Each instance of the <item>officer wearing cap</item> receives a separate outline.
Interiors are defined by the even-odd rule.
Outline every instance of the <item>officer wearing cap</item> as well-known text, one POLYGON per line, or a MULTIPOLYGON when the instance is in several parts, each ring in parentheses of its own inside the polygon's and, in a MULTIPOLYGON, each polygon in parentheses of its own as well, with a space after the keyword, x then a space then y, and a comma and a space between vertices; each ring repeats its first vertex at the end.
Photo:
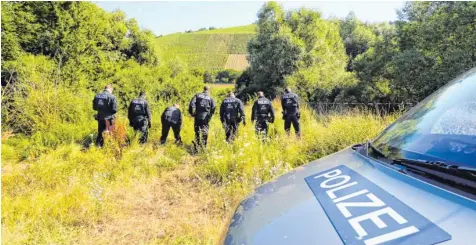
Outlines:
POLYGON ((182 114, 179 108, 180 108, 178 104, 174 104, 173 106, 170 106, 165 109, 161 117, 162 127, 162 135, 160 139, 161 144, 165 144, 170 129, 171 127, 174 134, 176 144, 180 144, 182 143, 180 133, 182 125, 182 114))
POLYGON ((130 124, 136 132, 140 132, 141 136, 139 142, 143 144, 147 142, 148 136, 148 128, 150 128, 152 124, 151 121, 151 115, 150 108, 147 101, 145 92, 140 92, 139 97, 131 101, 128 111, 128 117, 130 124))
POLYGON ((96 95, 93 100, 93 109, 98 112, 95 116, 95 118, 98 122, 98 134, 96 140, 96 146, 103 146, 103 132, 108 132, 113 130, 114 124, 115 114, 117 111, 117 102, 116 97, 112 94, 113 90, 112 85, 108 84, 105 88, 103 92, 96 95))
POLYGON ((206 147, 207 143, 208 134, 209 128, 209 123, 215 111, 216 107, 215 102, 209 93, 209 87, 205 85, 203 92, 195 95, 190 102, 189 107, 189 113, 194 119, 195 142, 195 146, 206 147))
POLYGON ((231 142, 235 138, 237 131, 239 123, 242 122, 246 125, 244 109, 243 103, 240 99, 236 98, 233 92, 229 92, 227 99, 226 97, 220 107, 220 119, 225 128, 226 140, 227 142, 231 142))
POLYGON ((252 122, 256 122, 255 127, 256 133, 266 136, 268 131, 268 123, 274 123, 275 116, 274 109, 272 106, 272 102, 268 99, 264 97, 264 94, 261 90, 258 94, 258 98, 253 105, 252 110, 252 116, 251 118, 252 122))
POLYGON ((293 93, 292 93, 290 88, 285 88, 285 92, 282 96, 281 102, 283 111, 284 128, 287 134, 289 135, 291 126, 292 123, 294 129, 297 136, 300 137, 300 124, 299 120, 300 118, 299 103, 299 99, 297 95, 293 93))

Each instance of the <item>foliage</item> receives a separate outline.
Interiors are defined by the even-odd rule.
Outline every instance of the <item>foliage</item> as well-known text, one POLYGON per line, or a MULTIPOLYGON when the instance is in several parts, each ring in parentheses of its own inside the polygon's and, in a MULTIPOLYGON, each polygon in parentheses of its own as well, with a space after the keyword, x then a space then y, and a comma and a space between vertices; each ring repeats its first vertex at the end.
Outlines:
POLYGON ((11 70, 15 70, 17 74, 17 80, 10 81, 8 87, 4 88, 2 96, 3 100, 2 113, 2 117, 4 125, 3 130, 11 130, 15 133, 23 133, 31 136, 37 148, 48 147, 52 147, 65 142, 79 142, 86 136, 80 133, 93 127, 91 102, 93 94, 88 90, 60 85, 61 81, 57 81, 56 70, 56 66, 53 61, 44 56, 23 55, 21 59, 14 61, 6 62, 4 69, 11 70))
POLYGON ((351 65, 354 58, 368 50, 372 46, 374 45, 376 40, 377 36, 369 25, 365 24, 358 20, 354 13, 350 12, 344 20, 340 24, 340 34, 345 46, 346 53, 349 57, 349 62, 346 70, 351 70, 351 65))
POLYGON ((338 27, 334 22, 325 21, 320 19, 320 14, 306 9, 302 9, 297 12, 292 13, 288 15, 288 21, 293 30, 296 35, 305 42, 306 46, 305 53, 302 61, 300 61, 299 70, 294 73, 287 78, 287 85, 296 88, 296 92, 306 101, 308 102, 333 100, 332 93, 336 89, 354 84, 354 78, 351 73, 345 72, 345 67, 347 63, 347 57, 344 52, 342 42, 338 32, 338 27))
POLYGON ((228 69, 221 71, 216 75, 215 82, 218 83, 234 83, 235 81, 241 74, 240 72, 231 69, 228 69))
POLYGON ((408 2, 399 12, 399 21, 392 25, 388 24, 376 24, 370 26, 377 36, 376 40, 366 51, 355 57, 351 67, 356 73, 359 83, 355 86, 349 88, 340 95, 340 100, 366 102, 370 101, 393 102, 418 102, 458 75, 476 65, 476 17, 476 2, 408 2))
MULTIPOLYGON (((190 73, 186 64, 178 59, 158 63, 158 56, 149 31, 139 30, 136 20, 126 20, 122 12, 107 13, 91 2, 2 2, 2 15, 6 20, 2 25, 2 36, 10 37, 10 42, 2 43, 2 49, 11 50, 2 54, 2 112, 3 130, 30 136, 33 144, 25 154, 36 156, 42 152, 66 142, 83 144, 96 130, 91 103, 94 94, 101 91, 105 84, 113 84, 120 108, 119 116, 123 115, 129 101, 138 96, 139 91, 146 91, 151 105, 163 108, 171 101, 185 104, 195 92, 201 90, 203 83, 199 75, 190 73)), ((156 112, 157 122, 160 113, 156 112)))
POLYGON ((258 14, 257 35, 248 44, 248 51, 250 55, 250 65, 249 74, 251 78, 251 83, 242 89, 241 94, 254 92, 258 90, 264 90, 271 97, 275 97, 283 90, 284 86, 290 86, 296 88, 296 90, 306 101, 325 100, 335 88, 352 82, 351 74, 346 74, 345 67, 347 60, 342 42, 338 32, 338 27, 335 23, 321 19, 320 13, 303 8, 285 13, 277 3, 269 2, 264 5, 258 14))
MULTIPOLYGON (((476 65, 476 2, 434 2, 416 3, 408 2, 400 13, 401 20, 397 25, 400 38, 399 43, 402 53, 398 56, 409 56, 403 52, 408 51, 417 50, 419 56, 413 57, 416 62, 411 63, 414 69, 420 69, 425 71, 420 75, 421 80, 416 82, 417 86, 413 89, 412 82, 399 80, 398 85, 410 91, 408 97, 415 100, 419 100, 431 93, 453 78, 476 65)), ((408 64, 398 63, 394 72, 404 72, 408 64)), ((405 58, 396 56, 396 59, 405 58)))
POLYGON ((357 56, 352 63, 352 69, 360 82, 356 85, 345 90, 340 94, 338 98, 340 101, 361 102, 375 101, 380 102, 388 102, 387 98, 389 97, 390 91, 389 86, 391 86, 392 81, 387 72, 390 68, 392 58, 398 51, 398 44, 396 40, 396 31, 394 26, 388 24, 387 28, 383 29, 374 46, 370 47, 366 52, 357 56))
POLYGON ((250 70, 246 69, 237 79, 235 85, 235 89, 240 92, 236 96, 245 102, 249 101, 250 98, 254 96, 254 92, 258 90, 259 89, 253 86, 252 85, 252 78, 250 74, 250 70))
POLYGON ((129 41, 127 45, 127 49, 123 50, 127 58, 133 58, 140 64, 147 64, 158 65, 158 58, 156 53, 154 49, 154 36, 152 32, 148 30, 142 31, 139 29, 137 21, 133 19, 130 20, 125 23, 128 27, 129 31, 127 34, 129 41))
POLYGON ((258 12, 257 35, 251 39, 248 45, 249 58, 251 67, 251 72, 253 84, 259 89, 264 90, 272 96, 277 94, 276 90, 284 86, 285 77, 293 73, 297 68, 298 62, 301 58, 304 48, 303 42, 293 35, 290 28, 286 24, 284 19, 285 14, 280 6, 274 2, 269 2, 263 6, 261 10, 258 12))
POLYGON ((292 86, 305 101, 354 102, 391 102, 395 103, 406 102, 418 102, 453 78, 476 65, 475 44, 475 2, 409 2, 399 12, 400 20, 395 23, 364 23, 359 21, 352 12, 343 21, 330 21, 322 20, 319 13, 304 9, 285 12, 275 3, 266 3, 258 14, 257 34, 248 44, 251 67, 248 72, 250 79, 236 87, 245 98, 258 90, 265 90, 272 97, 278 95, 284 86, 292 86), (346 63, 346 70, 353 74, 342 71, 342 63, 346 63), (338 28, 341 40, 337 40, 335 32, 338 28), (343 44, 348 58, 343 55, 341 49, 343 44))
POLYGON ((203 75, 203 79, 204 83, 213 83, 215 82, 214 77, 214 76, 213 72, 207 71, 205 71, 203 75))
POLYGON ((152 43, 154 37, 151 32, 141 31, 134 20, 125 21, 125 15, 121 12, 107 13, 93 3, 80 2, 2 2, 2 17, 8 21, 2 21, 2 36, 5 36, 8 42, 2 42, 2 50, 8 51, 2 54, 2 65, 7 61, 13 60, 19 57, 18 52, 25 52, 37 55, 44 55, 53 59, 64 74, 62 74, 62 80, 66 80, 71 83, 76 83, 82 79, 81 75, 86 75, 89 80, 95 81, 100 80, 114 73, 113 67, 116 63, 132 57, 141 64, 156 65, 158 61, 155 47, 152 43))

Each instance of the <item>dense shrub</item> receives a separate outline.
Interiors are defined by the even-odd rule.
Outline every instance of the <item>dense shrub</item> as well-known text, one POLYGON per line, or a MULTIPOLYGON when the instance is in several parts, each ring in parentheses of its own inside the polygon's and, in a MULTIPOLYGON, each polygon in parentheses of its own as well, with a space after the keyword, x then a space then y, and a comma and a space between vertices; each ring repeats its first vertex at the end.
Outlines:
POLYGON ((178 59, 159 63, 152 32, 141 30, 135 20, 125 20, 125 15, 121 12, 107 13, 93 3, 83 2, 2 2, 2 16, 6 21, 2 23, 2 36, 8 36, 10 41, 2 44, 2 63, 2 129, 17 134, 23 134, 31 137, 34 150, 25 155, 38 155, 41 151, 66 143, 83 143, 93 137, 97 126, 93 118, 92 101, 94 94, 100 92, 107 83, 114 85, 120 111, 118 117, 124 116, 128 103, 142 91, 147 91, 149 101, 154 109, 154 116, 157 122, 164 107, 170 102, 187 103, 194 93, 202 89, 202 79, 194 73, 190 73, 186 64, 178 59))
POLYGON ((325 100, 333 89, 352 83, 352 74, 347 74, 345 70, 348 58, 345 53, 344 46, 339 34, 339 28, 336 23, 322 19, 319 12, 303 8, 297 10, 285 11, 276 2, 271 2, 264 5, 258 14, 257 35, 250 40, 248 44, 250 67, 247 74, 252 78, 248 86, 245 82, 240 84, 243 94, 248 94, 257 90, 263 90, 272 98, 277 96, 283 91, 285 86, 291 86, 307 101, 325 100))
POLYGON ((234 83, 236 79, 240 76, 240 72, 231 69, 228 69, 221 71, 217 74, 215 79, 215 83, 234 83))
POLYGON ((476 66, 476 36, 475 2, 407 2, 402 10, 398 10, 399 20, 393 23, 364 24, 351 15, 341 23, 341 34, 346 46, 347 53, 351 58, 348 69, 354 71, 358 80, 356 84, 340 90, 341 94, 336 99, 340 101, 359 102, 377 101, 382 102, 418 102, 460 74, 476 66))

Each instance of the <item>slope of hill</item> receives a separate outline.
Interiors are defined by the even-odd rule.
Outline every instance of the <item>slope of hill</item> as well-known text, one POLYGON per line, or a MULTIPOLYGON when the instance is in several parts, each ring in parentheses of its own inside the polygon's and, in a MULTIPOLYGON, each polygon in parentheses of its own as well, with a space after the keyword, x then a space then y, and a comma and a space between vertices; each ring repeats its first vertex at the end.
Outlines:
POLYGON ((247 43, 254 34, 254 25, 243 26, 211 30, 189 33, 177 33, 157 38, 157 44, 159 48, 162 60, 167 61, 177 57, 188 64, 190 68, 201 68, 207 70, 221 70, 227 68, 238 70, 244 70, 248 64, 246 60, 246 49, 247 43))
POLYGON ((233 27, 208 30, 196 32, 194 33, 207 34, 253 34, 257 32, 255 30, 256 26, 257 25, 251 24, 249 25, 233 27))

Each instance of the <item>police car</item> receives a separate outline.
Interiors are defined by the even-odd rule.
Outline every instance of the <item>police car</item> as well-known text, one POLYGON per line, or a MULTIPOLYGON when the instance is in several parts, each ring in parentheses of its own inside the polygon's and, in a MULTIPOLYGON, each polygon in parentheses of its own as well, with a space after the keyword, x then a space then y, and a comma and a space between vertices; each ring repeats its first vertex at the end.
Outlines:
POLYGON ((221 239, 220 244, 232 245, 300 245, 310 244, 333 245, 383 244, 428 245, 434 244, 455 245, 476 245, 476 69, 472 69, 448 84, 410 110, 371 141, 354 146, 296 169, 258 188, 246 199, 239 204, 221 239))

